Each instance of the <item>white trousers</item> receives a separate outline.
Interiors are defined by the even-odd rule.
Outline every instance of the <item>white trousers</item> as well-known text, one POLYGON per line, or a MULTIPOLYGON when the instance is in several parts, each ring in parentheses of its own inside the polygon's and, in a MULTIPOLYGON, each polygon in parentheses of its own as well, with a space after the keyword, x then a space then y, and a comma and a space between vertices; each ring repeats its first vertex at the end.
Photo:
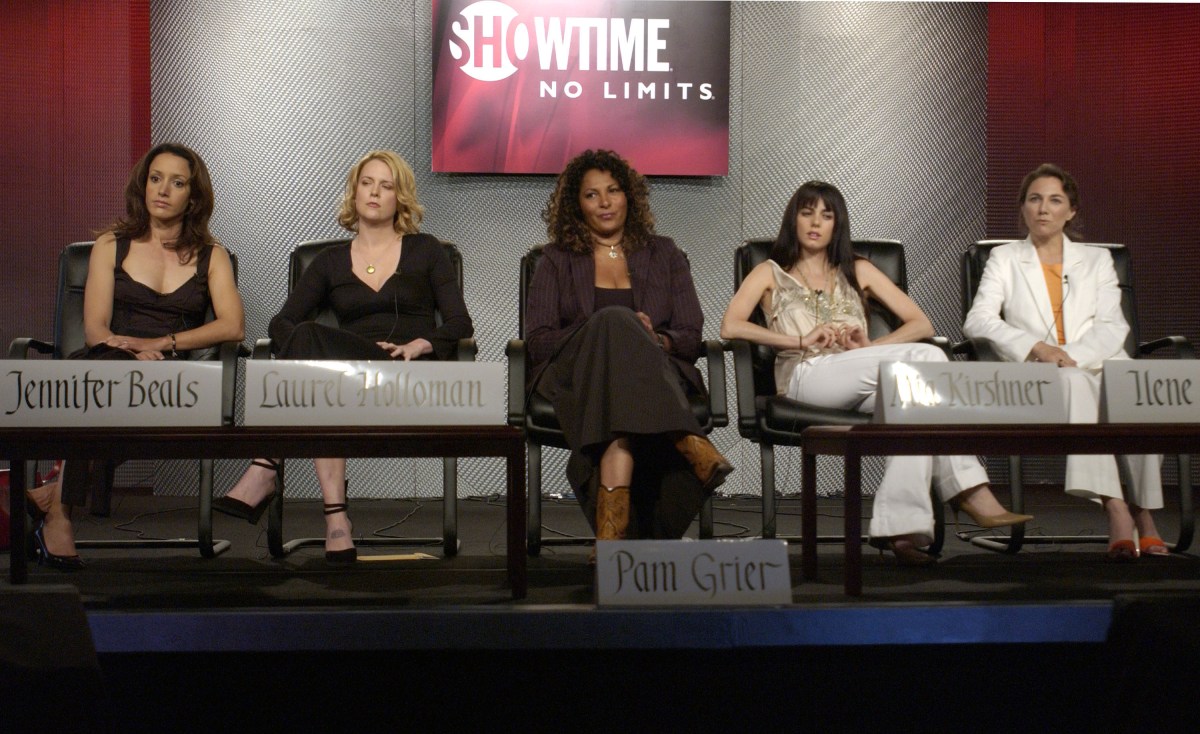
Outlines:
MULTIPOLYGON (((1102 497, 1123 498, 1116 459, 1110 455, 1068 455, 1066 463, 1064 490, 1069 494, 1099 501, 1102 497)), ((1101 376, 1079 368, 1062 368, 1057 371, 1063 388, 1069 423, 1097 423, 1101 376)), ((1140 507, 1150 509, 1163 508, 1161 477, 1162 455, 1131 455, 1120 457, 1128 472, 1131 481, 1130 500, 1140 507)))
MULTIPOLYGON (((890 537, 909 534, 933 535, 934 526, 930 487, 934 488, 943 503, 968 489, 989 482, 986 472, 975 456, 896 456, 886 458, 884 476, 875 494, 873 516, 868 527, 871 537, 890 537)), ((787 390, 788 397, 821 407, 852 409, 865 413, 873 413, 880 361, 947 361, 944 352, 931 344, 902 344, 874 345, 841 353, 815 357, 800 364, 791 376, 787 390)))

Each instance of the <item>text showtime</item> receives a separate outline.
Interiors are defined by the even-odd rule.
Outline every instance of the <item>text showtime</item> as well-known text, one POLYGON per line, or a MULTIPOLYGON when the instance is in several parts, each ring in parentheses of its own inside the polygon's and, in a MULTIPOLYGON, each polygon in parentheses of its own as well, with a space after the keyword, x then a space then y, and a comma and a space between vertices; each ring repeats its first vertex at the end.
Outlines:
MULTIPOLYGON (((449 48, 452 57, 461 62, 462 72, 479 81, 492 82, 506 79, 518 71, 518 63, 535 63, 540 71, 573 71, 670 73, 673 69, 665 57, 671 33, 670 18, 628 18, 536 16, 525 20, 511 7, 495 0, 482 0, 466 7, 452 24, 449 48)), ((614 82, 606 80, 598 89, 604 98, 671 99, 673 94, 682 100, 694 97, 704 100, 714 99, 711 83, 688 81, 660 82, 614 82)), ((556 97, 560 90, 557 79, 539 81, 539 97, 556 97)), ((575 98, 583 94, 584 86, 580 80, 571 80, 562 85, 561 91, 566 97, 575 98)))

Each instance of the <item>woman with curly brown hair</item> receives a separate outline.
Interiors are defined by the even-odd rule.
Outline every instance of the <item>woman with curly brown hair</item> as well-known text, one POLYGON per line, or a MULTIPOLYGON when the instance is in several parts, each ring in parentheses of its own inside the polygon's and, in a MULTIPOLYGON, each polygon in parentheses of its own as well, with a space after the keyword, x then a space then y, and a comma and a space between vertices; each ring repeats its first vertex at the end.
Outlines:
POLYGON ((599 540, 682 537, 706 497, 725 480, 732 467, 712 446, 689 408, 688 395, 705 391, 694 362, 701 354, 702 313, 686 259, 670 238, 655 235, 646 180, 613 151, 588 150, 573 159, 561 174, 544 213, 550 239, 530 285, 527 308, 527 344, 534 373, 530 387, 553 404, 571 450, 566 474, 599 540))

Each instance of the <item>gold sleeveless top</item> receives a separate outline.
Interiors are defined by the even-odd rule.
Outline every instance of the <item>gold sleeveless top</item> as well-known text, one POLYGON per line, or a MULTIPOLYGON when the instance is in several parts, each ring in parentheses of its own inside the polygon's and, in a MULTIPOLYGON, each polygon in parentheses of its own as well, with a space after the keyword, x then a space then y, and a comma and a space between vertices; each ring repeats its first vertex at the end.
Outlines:
MULTIPOLYGON (((815 291, 802 284, 772 260, 771 263, 775 286, 764 309, 768 328, 779 333, 798 338, 809 333, 820 324, 837 323, 859 326, 865 331, 867 324, 862 301, 840 271, 836 271, 836 285, 832 292, 815 291)), ((774 370, 779 394, 785 393, 792 372, 801 362, 816 356, 844 352, 839 344, 823 348, 794 349, 778 351, 774 370)))

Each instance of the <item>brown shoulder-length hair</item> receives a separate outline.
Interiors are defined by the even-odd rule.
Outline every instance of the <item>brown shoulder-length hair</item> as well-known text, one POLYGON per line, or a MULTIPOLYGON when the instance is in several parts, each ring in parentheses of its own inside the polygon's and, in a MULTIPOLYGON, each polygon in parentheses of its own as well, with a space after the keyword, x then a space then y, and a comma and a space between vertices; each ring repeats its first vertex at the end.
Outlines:
POLYGON ((801 210, 810 207, 815 207, 818 201, 823 202, 826 208, 834 213, 834 226, 830 243, 826 249, 826 255, 829 265, 839 270, 848 282, 865 302, 865 297, 856 276, 855 265, 856 256, 853 249, 847 205, 841 192, 834 185, 821 181, 808 181, 799 187, 786 206, 778 235, 772 247, 770 256, 783 270, 788 271, 795 265, 800 255, 800 240, 797 230, 797 219, 801 210))
POLYGON ((579 200, 582 181, 587 171, 596 170, 608 173, 614 178, 626 196, 627 207, 623 246, 629 252, 645 247, 654 232, 654 218, 648 203, 649 192, 646 179, 625 160, 612 150, 594 150, 588 149, 570 161, 558 178, 556 186, 542 215, 547 225, 547 233, 550 241, 560 247, 577 252, 590 252, 592 248, 592 235, 584 219, 579 200))
POLYGON ((169 142, 156 145, 142 157, 131 172, 125 188, 125 201, 126 215, 109 228, 117 239, 138 239, 148 234, 150 229, 150 214, 146 204, 146 188, 150 167, 154 159, 163 153, 174 155, 187 161, 190 169, 189 198, 183 217, 179 237, 173 242, 162 244, 165 248, 176 252, 181 264, 189 264, 202 248, 212 246, 216 241, 209 229, 209 223, 214 207, 214 195, 210 175, 202 158, 193 150, 181 144, 169 142))
POLYGON ((396 188, 397 206, 393 221, 393 228, 398 235, 418 233, 424 210, 417 197, 415 176, 410 166, 395 152, 388 150, 373 150, 359 159, 347 174, 342 202, 339 210, 338 221, 341 226, 350 231, 357 232, 359 217, 355 204, 356 192, 358 181, 366 164, 373 160, 380 160, 388 166, 393 176, 396 188))
MULTIPOLYGON (((1018 213, 1024 205, 1028 190, 1034 181, 1043 177, 1053 177, 1059 179, 1072 209, 1076 214, 1065 224, 1064 231, 1071 240, 1078 240, 1082 238, 1082 223, 1080 213, 1080 195, 1077 183, 1071 174, 1055 164, 1049 163, 1043 163, 1025 176, 1021 184, 1018 202, 1018 213)), ((1025 232, 1026 228, 1023 216, 1019 216, 1021 230, 1025 232)))

